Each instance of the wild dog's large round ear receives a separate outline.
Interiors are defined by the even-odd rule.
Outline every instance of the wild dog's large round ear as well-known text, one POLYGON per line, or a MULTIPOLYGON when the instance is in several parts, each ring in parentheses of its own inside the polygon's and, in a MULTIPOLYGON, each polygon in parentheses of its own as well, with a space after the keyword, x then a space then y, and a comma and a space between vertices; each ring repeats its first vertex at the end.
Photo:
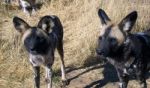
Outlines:
POLYGON ((25 21, 20 18, 15 16, 13 19, 13 22, 14 26, 18 32, 22 33, 23 35, 24 32, 30 28, 30 27, 25 21))
POLYGON ((104 10, 100 9, 98 10, 98 14, 100 18, 102 25, 104 25, 109 24, 107 23, 111 21, 109 17, 107 15, 104 10))
POLYGON ((38 24, 38 27, 42 29, 46 32, 50 32, 50 29, 54 26, 54 22, 51 16, 45 16, 43 17, 42 17, 38 24))
POLYGON ((127 32, 127 33, 131 31, 132 28, 136 21, 137 17, 138 16, 137 11, 134 11, 129 14, 124 18, 123 19, 119 24, 119 28, 125 32, 127 32))

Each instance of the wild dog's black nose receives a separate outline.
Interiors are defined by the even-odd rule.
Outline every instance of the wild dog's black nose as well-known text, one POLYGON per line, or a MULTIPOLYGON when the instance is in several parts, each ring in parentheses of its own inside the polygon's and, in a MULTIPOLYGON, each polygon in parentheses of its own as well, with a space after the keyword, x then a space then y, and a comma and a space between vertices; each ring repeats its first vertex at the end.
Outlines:
POLYGON ((34 51, 36 49, 33 47, 29 49, 32 51, 34 51))
POLYGON ((99 49, 96 49, 96 53, 99 55, 103 55, 104 54, 103 50, 99 49))
POLYGON ((37 54, 39 52, 36 47, 32 47, 32 49, 31 47, 29 52, 33 54, 37 54))
POLYGON ((30 45, 30 49, 31 51, 35 51, 36 50, 36 46, 34 45, 30 45))

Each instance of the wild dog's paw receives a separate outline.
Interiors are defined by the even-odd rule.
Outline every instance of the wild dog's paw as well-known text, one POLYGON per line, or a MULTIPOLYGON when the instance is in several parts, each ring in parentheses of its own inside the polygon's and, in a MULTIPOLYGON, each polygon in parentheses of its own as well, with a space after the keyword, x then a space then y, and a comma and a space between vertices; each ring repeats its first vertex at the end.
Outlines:
POLYGON ((50 83, 50 79, 49 78, 45 78, 45 81, 46 83, 50 83))
POLYGON ((69 80, 66 80, 62 81, 62 84, 65 85, 69 85, 70 81, 69 83, 69 80))
POLYGON ((62 80, 62 83, 61 88, 65 88, 65 86, 69 85, 70 81, 68 80, 62 80))

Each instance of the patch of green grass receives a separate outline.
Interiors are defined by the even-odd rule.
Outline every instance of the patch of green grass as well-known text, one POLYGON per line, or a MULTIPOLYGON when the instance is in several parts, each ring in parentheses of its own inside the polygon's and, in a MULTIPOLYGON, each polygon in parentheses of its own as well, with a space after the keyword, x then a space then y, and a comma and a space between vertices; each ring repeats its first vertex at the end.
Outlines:
POLYGON ((60 79, 61 81, 61 77, 59 76, 53 75, 52 80, 55 84, 57 84, 61 82, 60 79))
POLYGON ((61 71, 57 69, 54 69, 53 71, 52 82, 55 87, 58 88, 61 86, 61 74, 60 76, 61 72, 60 74, 61 71))

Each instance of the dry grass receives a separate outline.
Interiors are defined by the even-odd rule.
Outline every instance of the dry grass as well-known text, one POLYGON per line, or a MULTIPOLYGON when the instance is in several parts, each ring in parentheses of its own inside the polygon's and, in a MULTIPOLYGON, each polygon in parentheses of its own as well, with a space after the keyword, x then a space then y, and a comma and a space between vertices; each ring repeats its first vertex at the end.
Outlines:
MULTIPOLYGON (((130 12, 134 10, 137 10, 139 15, 138 20, 135 27, 136 31, 140 31, 144 28, 148 28, 148 27, 150 20, 150 2, 147 0, 143 0, 143 2, 135 0, 131 1, 132 0, 51 0, 51 3, 46 5, 32 17, 28 17, 23 13, 21 11, 15 10, 8 12, 3 9, 1 5, 0 8, 0 18, 1 16, 0 23, 0 88, 31 88, 33 87, 32 76, 32 68, 29 63, 27 54, 22 45, 21 42, 19 35, 15 30, 12 24, 12 20, 13 16, 18 16, 26 20, 29 24, 33 26, 36 25, 39 20, 39 18, 45 15, 54 14, 60 17, 62 23, 64 27, 64 40, 65 60, 66 66, 82 66, 88 57, 96 55, 95 54, 96 41, 99 33, 100 23, 97 13, 98 8, 101 8, 105 10, 113 21, 118 23, 122 18, 130 12)), ((59 63, 60 63, 59 57, 60 56, 56 55, 55 66, 54 64, 54 69, 59 69, 60 67, 59 63)), ((41 73, 44 74, 43 70, 41 73)), ((91 61, 92 63, 92 59, 91 57, 91 61)), ((41 84, 44 85, 44 83, 41 84)))

